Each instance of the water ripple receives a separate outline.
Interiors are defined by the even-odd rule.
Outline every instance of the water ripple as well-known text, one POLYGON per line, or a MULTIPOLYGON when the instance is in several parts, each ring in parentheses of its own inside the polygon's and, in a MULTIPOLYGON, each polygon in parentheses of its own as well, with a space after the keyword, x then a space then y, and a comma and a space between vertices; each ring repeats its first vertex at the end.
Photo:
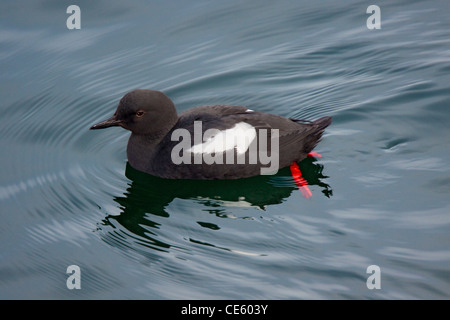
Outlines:
POLYGON ((448 297, 448 203, 447 136, 450 57, 446 3, 438 0, 431 8, 426 1, 404 1, 382 5, 382 30, 367 30, 365 7, 354 1, 345 5, 339 2, 316 3, 284 1, 273 3, 247 2, 126 4, 114 0, 83 3, 82 30, 66 30, 60 5, 55 2, 9 3, 1 22, 0 51, 2 105, 0 121, 1 165, 0 187, 2 247, 0 265, 1 298, 182 298, 341 299, 390 299, 448 297), (329 114, 334 120, 319 146, 322 159, 307 159, 300 164, 314 197, 304 199, 287 170, 277 176, 230 182, 167 181, 136 172, 126 162, 126 146, 129 133, 120 128, 91 132, 89 126, 112 115, 122 95, 134 88, 162 89, 174 100, 179 111, 203 104, 241 104, 256 110, 311 120, 329 114), (83 291, 67 292, 64 272, 69 264, 79 264, 83 271, 83 291), (366 290, 366 267, 371 264, 378 264, 382 271, 382 291, 366 290))

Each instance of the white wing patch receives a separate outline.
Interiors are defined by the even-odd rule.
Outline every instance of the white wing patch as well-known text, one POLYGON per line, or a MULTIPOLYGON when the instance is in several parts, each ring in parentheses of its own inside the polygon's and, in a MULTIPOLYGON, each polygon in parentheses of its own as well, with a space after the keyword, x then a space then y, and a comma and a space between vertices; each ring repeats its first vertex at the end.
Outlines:
POLYGON ((239 122, 234 127, 224 130, 210 129, 206 130, 204 135, 209 137, 202 143, 194 145, 186 151, 196 154, 201 154, 208 153, 208 154, 224 152, 231 150, 235 148, 238 154, 244 154, 247 150, 252 142, 256 137, 256 129, 250 124, 243 122, 239 122))

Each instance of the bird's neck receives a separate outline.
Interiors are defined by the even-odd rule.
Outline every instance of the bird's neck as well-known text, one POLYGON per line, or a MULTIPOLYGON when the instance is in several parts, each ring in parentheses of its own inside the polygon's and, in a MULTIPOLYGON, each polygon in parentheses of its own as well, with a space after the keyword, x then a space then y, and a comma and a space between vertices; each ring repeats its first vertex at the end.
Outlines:
POLYGON ((168 119, 167 125, 163 129, 145 134, 139 134, 132 132, 128 142, 127 151, 127 155, 128 161, 132 167, 138 170, 146 172, 152 172, 152 167, 153 161, 157 155, 159 146, 162 140, 165 138, 177 121, 176 115, 173 119, 168 119))
POLYGON ((138 170, 148 172, 148 166, 152 164, 152 160, 156 153, 157 147, 162 138, 148 135, 140 135, 132 133, 129 139, 127 147, 127 155, 128 161, 132 167, 138 170))

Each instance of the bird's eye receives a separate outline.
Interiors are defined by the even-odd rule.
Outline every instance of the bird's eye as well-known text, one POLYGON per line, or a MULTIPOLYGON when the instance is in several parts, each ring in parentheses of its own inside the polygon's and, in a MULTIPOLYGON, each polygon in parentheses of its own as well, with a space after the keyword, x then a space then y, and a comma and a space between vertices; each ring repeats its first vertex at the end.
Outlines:
POLYGON ((136 116, 138 117, 142 117, 144 115, 144 111, 140 110, 136 112, 136 116))

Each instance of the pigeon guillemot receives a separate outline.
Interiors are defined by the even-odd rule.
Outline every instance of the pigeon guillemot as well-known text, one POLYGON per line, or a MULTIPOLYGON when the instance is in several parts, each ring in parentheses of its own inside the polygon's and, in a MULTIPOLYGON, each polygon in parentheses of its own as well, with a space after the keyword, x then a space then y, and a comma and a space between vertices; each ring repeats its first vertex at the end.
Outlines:
POLYGON ((233 179, 249 177, 267 173, 262 170, 269 167, 276 170, 290 165, 295 180, 299 187, 303 184, 296 164, 308 156, 320 140, 325 129, 331 122, 331 117, 323 117, 315 121, 307 121, 282 117, 277 115, 253 111, 243 106, 225 105, 199 106, 186 111, 178 115, 174 103, 161 91, 138 89, 128 93, 121 99, 116 111, 110 119, 93 125, 90 129, 99 129, 115 126, 120 126, 132 132, 128 142, 127 155, 129 163, 133 168, 161 178, 178 179, 233 179))

